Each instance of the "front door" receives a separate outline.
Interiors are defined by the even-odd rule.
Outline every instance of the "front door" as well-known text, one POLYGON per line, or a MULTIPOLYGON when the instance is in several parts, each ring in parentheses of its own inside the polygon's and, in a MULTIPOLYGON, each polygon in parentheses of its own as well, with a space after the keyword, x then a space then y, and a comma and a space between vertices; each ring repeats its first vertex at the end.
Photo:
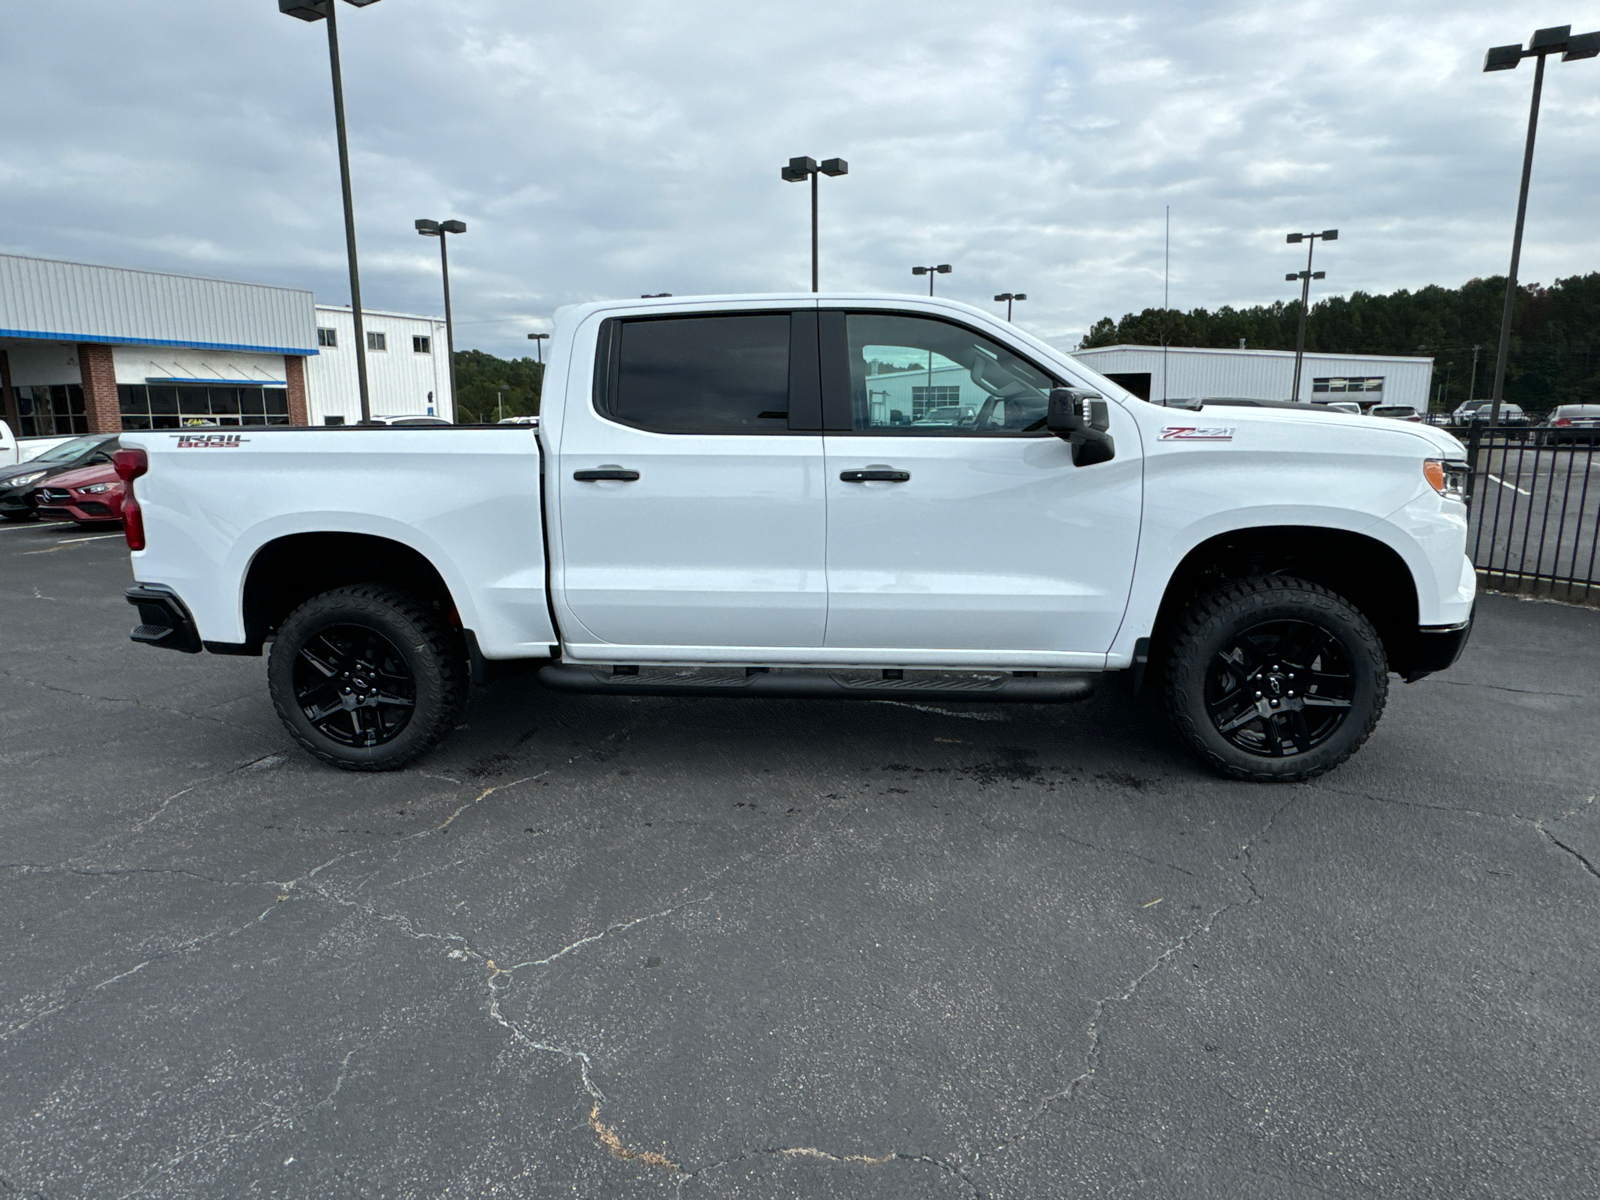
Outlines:
POLYGON ((826 436, 829 612, 826 647, 906 651, 908 664, 922 651, 944 651, 949 664, 1088 665, 1109 649, 1126 607, 1137 545, 1141 499, 1140 446, 1133 422, 1112 403, 1117 455, 1110 463, 1075 468, 1069 445, 1043 430, 1049 390, 1059 380, 989 337, 950 321, 885 312, 822 314, 824 380, 829 430, 826 436))
POLYGON ((558 592, 569 640, 581 658, 585 642, 599 655, 615 658, 615 646, 639 647, 642 661, 762 661, 771 655, 741 653, 741 648, 820 648, 826 623, 825 508, 815 312, 766 311, 610 319, 601 327, 595 396, 568 399, 555 473, 560 492, 561 571, 558 592))

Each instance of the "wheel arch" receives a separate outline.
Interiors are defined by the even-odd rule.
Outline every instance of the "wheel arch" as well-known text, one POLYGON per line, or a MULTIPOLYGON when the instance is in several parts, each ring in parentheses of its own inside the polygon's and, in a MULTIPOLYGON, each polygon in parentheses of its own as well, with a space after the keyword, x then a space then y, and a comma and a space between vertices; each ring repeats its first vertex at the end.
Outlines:
POLYGON ((247 653, 259 654, 265 641, 294 609, 312 597, 337 587, 363 583, 382 583, 397 587, 440 609, 454 626, 461 625, 457 601, 441 572, 428 557, 415 548, 397 540, 370 533, 319 531, 285 534, 265 542, 255 552, 244 575, 240 599, 247 653))
POLYGON ((1405 675, 1410 671, 1416 651, 1419 599, 1414 573, 1399 551, 1381 539, 1356 531, 1318 526, 1277 525, 1242 528, 1214 535, 1191 547, 1168 578, 1151 633, 1151 656, 1161 653, 1179 615, 1196 598, 1233 579, 1275 575, 1302 578, 1322 586, 1346 599, 1370 620, 1383 643, 1390 669, 1405 675))

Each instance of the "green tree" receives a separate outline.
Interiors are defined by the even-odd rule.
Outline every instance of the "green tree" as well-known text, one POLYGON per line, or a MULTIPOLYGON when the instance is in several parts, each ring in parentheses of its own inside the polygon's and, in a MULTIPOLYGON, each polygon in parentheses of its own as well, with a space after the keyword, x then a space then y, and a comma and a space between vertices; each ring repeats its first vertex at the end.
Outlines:
MULTIPOLYGON (((1313 303, 1308 319, 1306 349, 1321 352, 1433 357, 1439 404, 1450 408, 1467 398, 1473 379, 1473 351, 1478 347, 1475 395, 1483 399, 1491 393, 1505 279, 1472 279, 1455 290, 1434 285, 1382 295, 1358 292, 1313 303)), ((1558 279, 1551 286, 1519 285, 1506 378, 1506 398, 1534 412, 1556 404, 1600 402, 1600 272, 1558 279)), ((1243 309, 1145 310, 1116 321, 1106 316, 1092 324, 1079 348, 1127 344, 1236 348, 1242 338, 1250 349, 1294 350, 1300 309, 1298 300, 1243 309)))
POLYGON ((457 423, 492 423, 501 416, 536 415, 539 411, 544 366, 533 358, 503 359, 480 350, 459 350, 454 355, 457 395, 457 423))

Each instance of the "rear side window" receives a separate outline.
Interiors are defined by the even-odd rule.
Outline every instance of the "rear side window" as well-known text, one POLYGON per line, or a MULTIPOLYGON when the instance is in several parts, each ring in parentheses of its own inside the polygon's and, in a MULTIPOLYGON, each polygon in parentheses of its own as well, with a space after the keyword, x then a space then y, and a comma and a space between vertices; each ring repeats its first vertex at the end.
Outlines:
POLYGON ((786 312, 607 321, 598 351, 604 370, 598 373, 596 403, 602 413, 622 423, 657 432, 746 434, 788 432, 789 420, 791 315, 786 312))

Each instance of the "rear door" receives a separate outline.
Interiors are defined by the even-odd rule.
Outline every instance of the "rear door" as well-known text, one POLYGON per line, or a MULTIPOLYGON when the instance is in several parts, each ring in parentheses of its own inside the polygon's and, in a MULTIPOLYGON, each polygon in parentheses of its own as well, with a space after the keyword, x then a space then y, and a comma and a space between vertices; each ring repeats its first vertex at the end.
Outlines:
POLYGON ((993 338, 953 321, 893 312, 822 312, 821 319, 828 501, 829 648, 905 652, 906 663, 937 657, 950 664, 1101 666, 1124 613, 1131 584, 1141 513, 1141 448, 1132 418, 1111 403, 1117 457, 1108 463, 1076 468, 1068 444, 1042 429, 1050 388, 1061 381, 993 338))
POLYGON ((561 561, 556 597, 573 652, 617 659, 616 646, 636 647, 644 661, 763 661, 772 655, 740 653, 743 648, 814 648, 822 646, 827 613, 825 522, 816 311, 783 309, 608 318, 599 329, 593 397, 568 397, 553 482, 560 492, 561 561))

